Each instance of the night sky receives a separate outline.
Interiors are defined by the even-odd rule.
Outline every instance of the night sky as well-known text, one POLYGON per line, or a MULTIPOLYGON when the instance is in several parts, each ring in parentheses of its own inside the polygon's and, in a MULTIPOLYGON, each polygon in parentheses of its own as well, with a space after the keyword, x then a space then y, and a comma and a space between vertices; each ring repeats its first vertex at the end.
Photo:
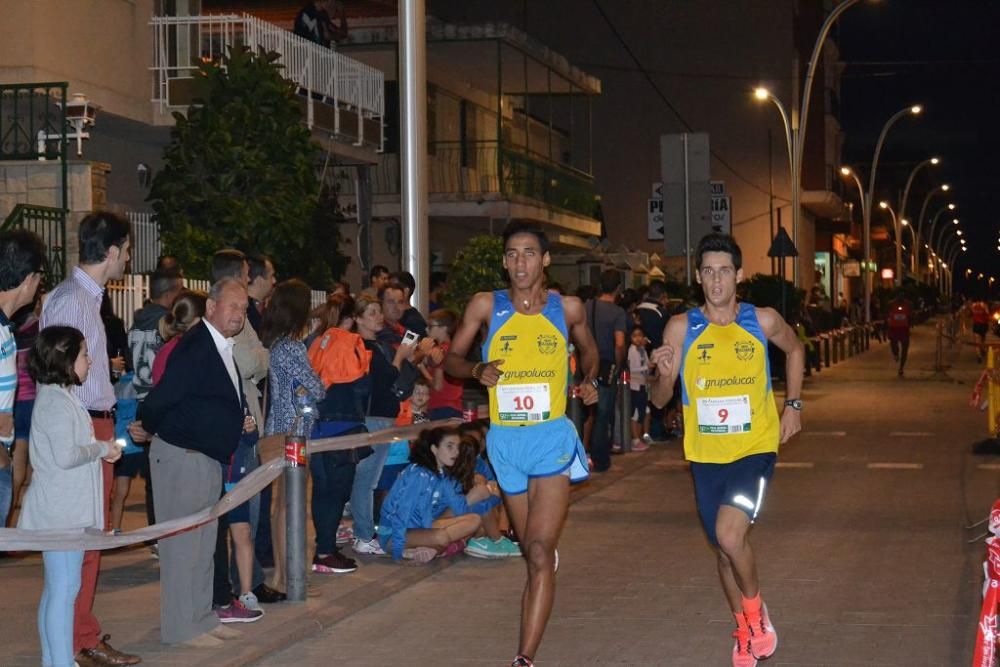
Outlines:
MULTIPOLYGON (((944 161, 941 166, 922 168, 910 193, 907 216, 914 219, 930 185, 950 182, 962 227, 970 239, 966 265, 959 262, 960 273, 969 267, 1000 279, 1000 254, 997 250, 1000 219, 995 208, 1000 176, 1000 131, 996 122, 1000 112, 1000 56, 996 51, 1000 21, 1000 3, 987 0, 885 0, 853 7, 842 16, 839 28, 840 55, 846 66, 842 80, 841 118, 845 134, 845 159, 867 175, 875 143, 884 122, 899 109, 918 102, 926 107, 922 118, 902 118, 892 128, 881 155, 875 196, 896 202, 910 170, 919 161, 938 154, 944 161)), ((928 217, 949 199, 936 195, 928 207, 928 217)))

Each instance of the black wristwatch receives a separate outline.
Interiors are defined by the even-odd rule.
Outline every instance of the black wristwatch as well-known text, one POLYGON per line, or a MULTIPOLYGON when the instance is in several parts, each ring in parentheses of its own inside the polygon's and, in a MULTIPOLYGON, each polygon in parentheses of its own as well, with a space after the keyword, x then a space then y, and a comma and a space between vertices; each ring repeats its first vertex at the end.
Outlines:
POLYGON ((784 401, 784 405, 798 411, 801 411, 803 407, 803 403, 801 399, 790 399, 784 401))

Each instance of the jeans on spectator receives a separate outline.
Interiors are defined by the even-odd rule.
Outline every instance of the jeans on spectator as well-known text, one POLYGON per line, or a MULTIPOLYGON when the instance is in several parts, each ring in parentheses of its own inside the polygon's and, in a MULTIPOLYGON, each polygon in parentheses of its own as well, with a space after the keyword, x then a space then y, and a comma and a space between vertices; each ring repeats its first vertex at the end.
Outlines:
MULTIPOLYGON (((12 504, 12 484, 13 462, 12 462, 4 468, 0 468, 0 528, 5 527, 12 504)), ((7 457, 12 459, 12 454, 7 457)))
POLYGON ((73 667, 75 654, 73 650, 73 628, 74 604, 81 585, 81 576, 84 551, 46 551, 42 553, 44 568, 44 585, 38 609, 38 626, 42 655, 42 664, 47 667, 73 667))
POLYGON ((342 452, 321 452, 310 456, 309 464, 312 481, 311 512, 316 535, 316 554, 328 555, 336 551, 336 534, 347 501, 350 497, 355 476, 356 463, 346 461, 342 452))
MULTIPOLYGON (((259 495, 259 506, 256 529, 254 531, 255 555, 255 581, 257 566, 266 563, 269 568, 273 561, 273 546, 270 523, 272 503, 272 490, 274 485, 269 485, 263 489, 259 495)), ((278 500, 283 503, 283 498, 278 500)))
POLYGON ((601 471, 610 468, 611 432, 613 424, 615 409, 616 386, 608 386, 600 385, 598 389, 598 398, 590 441, 590 454, 593 461, 595 470, 601 471))
MULTIPOLYGON (((354 522, 354 537, 364 541, 369 541, 375 537, 375 520, 373 516, 373 494, 380 478, 383 467, 388 455, 390 443, 373 445, 373 453, 358 463, 351 492, 351 509, 354 522)), ((395 418, 373 417, 366 417, 366 426, 371 433, 391 428, 395 425, 395 418)))

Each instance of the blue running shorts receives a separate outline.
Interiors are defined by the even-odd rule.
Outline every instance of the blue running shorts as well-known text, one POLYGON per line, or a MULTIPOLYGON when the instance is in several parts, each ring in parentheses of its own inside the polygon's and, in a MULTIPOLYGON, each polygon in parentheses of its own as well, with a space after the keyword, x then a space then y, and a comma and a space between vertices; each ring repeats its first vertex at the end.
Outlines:
POLYGON ((729 463, 722 464, 691 462, 690 467, 694 481, 697 506, 704 530, 712 545, 718 547, 716 532, 717 515, 722 505, 732 506, 746 513, 752 524, 760 512, 768 484, 773 474, 776 461, 776 453, 763 453, 748 456, 729 463))
POLYGON ((559 418, 533 425, 517 426, 491 425, 486 436, 488 456, 496 474, 501 489, 508 495, 517 495, 527 491, 529 478, 546 477, 567 473, 573 483, 585 480, 589 475, 586 453, 573 424, 564 416, 559 418))

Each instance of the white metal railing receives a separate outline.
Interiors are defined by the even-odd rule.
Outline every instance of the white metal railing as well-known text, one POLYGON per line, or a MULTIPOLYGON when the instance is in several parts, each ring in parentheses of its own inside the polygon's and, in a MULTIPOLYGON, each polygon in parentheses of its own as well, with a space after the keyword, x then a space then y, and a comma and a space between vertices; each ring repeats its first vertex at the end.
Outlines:
POLYGON ((155 270, 158 260, 162 253, 159 230, 151 212, 130 212, 126 213, 131 226, 132 235, 131 254, 131 270, 135 273, 147 273, 155 270))
MULTIPOLYGON (((359 145, 364 140, 363 120, 384 117, 384 75, 381 71, 247 14, 235 15, 159 16, 152 18, 153 38, 153 102, 159 104, 164 112, 172 105, 169 96, 169 82, 174 79, 192 78, 203 60, 216 60, 234 45, 244 45, 256 51, 259 47, 279 53, 285 76, 303 89, 307 103, 307 124, 311 129, 313 121, 314 98, 335 108, 335 131, 339 131, 339 112, 342 107, 357 113, 359 145)), ((381 145, 381 136, 371 139, 381 145)))

